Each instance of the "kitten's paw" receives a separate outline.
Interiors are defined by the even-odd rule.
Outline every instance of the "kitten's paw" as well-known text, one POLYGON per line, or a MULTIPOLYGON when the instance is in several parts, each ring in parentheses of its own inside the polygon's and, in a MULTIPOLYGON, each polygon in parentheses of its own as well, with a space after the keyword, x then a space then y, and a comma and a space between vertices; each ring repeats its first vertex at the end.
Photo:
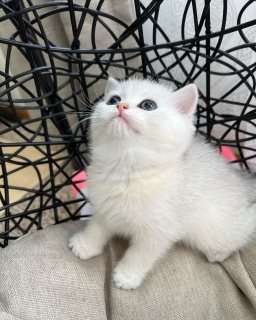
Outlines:
POLYGON ((127 290, 131 289, 135 289, 138 288, 142 281, 144 277, 140 274, 135 272, 134 270, 130 270, 117 266, 114 271, 113 276, 114 281, 117 287, 120 288, 127 290))
POLYGON ((87 260, 93 257, 97 256, 101 254, 103 250, 102 246, 98 246, 94 243, 93 239, 89 239, 87 238, 85 233, 84 232, 80 232, 75 234, 70 238, 69 243, 69 247, 76 256, 83 260, 87 260))

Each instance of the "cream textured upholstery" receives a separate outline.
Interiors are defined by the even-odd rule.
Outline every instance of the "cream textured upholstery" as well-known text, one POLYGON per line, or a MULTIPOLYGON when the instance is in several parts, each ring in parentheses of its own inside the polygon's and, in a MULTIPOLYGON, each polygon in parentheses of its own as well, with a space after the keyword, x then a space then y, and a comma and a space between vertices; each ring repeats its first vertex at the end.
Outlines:
POLYGON ((256 249, 255 241, 241 252, 234 255, 222 264, 209 264, 204 257, 188 248, 178 245, 161 260, 139 289, 131 291, 126 291, 118 289, 114 286, 111 275, 114 266, 122 254, 127 244, 117 240, 112 241, 106 249, 103 255, 87 261, 82 261, 75 257, 68 248, 68 240, 71 235, 82 227, 83 222, 73 222, 51 227, 28 236, 12 244, 0 251, 0 320, 87 320, 102 320, 107 319, 120 320, 124 319, 135 320, 151 319, 158 320, 178 319, 182 320, 219 319, 245 320, 256 319, 256 269, 255 265, 256 249))

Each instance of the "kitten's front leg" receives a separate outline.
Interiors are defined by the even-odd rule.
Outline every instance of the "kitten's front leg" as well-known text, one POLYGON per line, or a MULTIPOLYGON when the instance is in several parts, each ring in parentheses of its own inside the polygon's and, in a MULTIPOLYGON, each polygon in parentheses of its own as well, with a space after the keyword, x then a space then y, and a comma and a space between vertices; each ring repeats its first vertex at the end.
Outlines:
POLYGON ((104 246, 110 237, 110 233, 108 231, 101 223, 97 218, 94 217, 93 216, 84 230, 75 234, 70 238, 69 243, 69 247, 76 256, 83 260, 86 260, 99 255, 102 254, 104 246))
POLYGON ((141 283, 145 277, 147 273, 151 270, 156 261, 162 257, 172 244, 169 240, 165 239, 154 239, 144 236, 140 238, 132 239, 131 246, 128 248, 123 257, 114 270, 113 278, 115 283, 117 287, 124 289, 134 289, 138 287, 141 283))

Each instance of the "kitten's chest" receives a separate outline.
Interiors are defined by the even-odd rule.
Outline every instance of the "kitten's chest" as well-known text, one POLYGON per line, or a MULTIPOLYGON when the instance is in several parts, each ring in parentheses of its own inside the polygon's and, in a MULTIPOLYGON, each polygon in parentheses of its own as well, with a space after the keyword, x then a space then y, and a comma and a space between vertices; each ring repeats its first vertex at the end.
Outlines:
POLYGON ((145 205, 145 203, 157 187, 158 183, 152 181, 152 179, 146 178, 116 177, 118 176, 112 177, 108 175, 102 175, 100 176, 92 176, 89 180, 89 188, 88 186, 90 200, 95 208, 103 208, 99 211, 103 211, 113 209, 117 207, 123 211, 127 211, 134 210, 142 205, 145 205))
POLYGON ((89 174, 89 197, 94 209, 95 214, 100 215, 102 220, 107 224, 109 228, 114 228, 116 233, 129 234, 134 233, 136 229, 141 229, 141 226, 146 224, 150 219, 154 220, 156 216, 156 203, 163 203, 167 197, 169 179, 168 172, 159 169, 159 172, 152 171, 142 172, 137 175, 135 174, 123 176, 104 174, 104 172, 99 173, 92 170, 89 174))

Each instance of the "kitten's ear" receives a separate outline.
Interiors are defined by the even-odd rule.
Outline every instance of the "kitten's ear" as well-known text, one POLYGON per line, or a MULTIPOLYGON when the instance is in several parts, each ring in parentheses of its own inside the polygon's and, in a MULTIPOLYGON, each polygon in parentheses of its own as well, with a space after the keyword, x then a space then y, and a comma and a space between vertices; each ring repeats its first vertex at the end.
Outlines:
POLYGON ((183 114, 189 117, 190 116, 194 114, 198 101, 198 92, 197 88, 195 84, 190 84, 176 91, 172 94, 172 98, 171 102, 173 106, 174 106, 183 114))
POLYGON ((117 87, 118 83, 118 81, 113 78, 109 76, 107 82, 105 90, 105 95, 116 87, 117 87))

